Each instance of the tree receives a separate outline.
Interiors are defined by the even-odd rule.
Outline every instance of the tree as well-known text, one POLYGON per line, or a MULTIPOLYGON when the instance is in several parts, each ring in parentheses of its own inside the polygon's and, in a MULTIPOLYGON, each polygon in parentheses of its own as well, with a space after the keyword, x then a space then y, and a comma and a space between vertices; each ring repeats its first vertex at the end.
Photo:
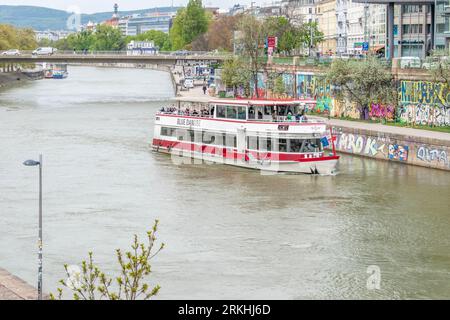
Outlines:
POLYGON ((208 44, 208 50, 222 50, 230 52, 234 51, 233 50, 233 43, 234 33, 237 29, 238 24, 241 16, 221 16, 210 24, 207 34, 208 44))
POLYGON ((236 96, 238 86, 242 86, 248 89, 251 79, 251 75, 245 67, 245 62, 241 59, 237 57, 233 58, 225 61, 222 71, 221 76, 222 82, 228 87, 232 88, 236 96))
POLYGON ((264 46, 266 31, 263 22, 260 21, 253 16, 244 16, 239 23, 240 38, 234 40, 239 43, 239 45, 242 49, 242 55, 246 63, 246 69, 252 74, 252 81, 254 85, 256 97, 259 97, 258 86, 258 73, 262 70, 265 65, 264 56, 264 46))
POLYGON ((179 50, 183 48, 186 44, 183 39, 182 35, 183 29, 183 22, 185 18, 186 12, 184 8, 180 9, 179 9, 175 18, 173 21, 173 24, 169 32, 169 35, 172 46, 172 50, 179 50))
MULTIPOLYGON (((68 280, 61 280, 60 284, 72 291, 74 300, 95 300, 99 299, 118 300, 135 300, 139 298, 147 300, 158 294, 160 288, 159 284, 150 289, 150 287, 145 281, 152 271, 150 260, 158 254, 165 247, 163 242, 155 252, 156 235, 158 228, 158 220, 156 220, 151 231, 147 232, 147 237, 148 243, 140 243, 136 234, 130 251, 124 253, 119 249, 116 250, 117 259, 120 267, 120 273, 116 278, 111 278, 105 275, 98 266, 94 264, 93 256, 92 252, 89 252, 87 261, 82 261, 80 273, 69 270, 68 264, 64 266, 68 280), (115 285, 115 291, 113 287, 113 282, 115 285)), ((51 294, 50 299, 62 299, 63 289, 59 288, 57 296, 51 294)))
POLYGON ((119 51, 125 49, 125 43, 120 30, 116 28, 106 25, 98 25, 93 35, 94 39, 90 49, 100 51, 119 51))
POLYGON ((171 49, 171 45, 169 36, 167 33, 157 30, 150 30, 148 31, 143 33, 135 36, 129 36, 125 38, 125 44, 127 44, 133 40, 136 41, 153 41, 158 48, 163 51, 170 51, 171 49))
POLYGON ((347 97, 356 103, 362 119, 365 115, 364 110, 368 110, 370 103, 374 102, 395 103, 396 99, 396 93, 392 75, 389 70, 385 69, 378 59, 371 56, 362 61, 338 59, 334 61, 326 75, 326 80, 337 87, 336 94, 337 98, 342 98, 347 97))
POLYGON ((283 77, 282 75, 278 75, 275 80, 274 87, 274 93, 275 93, 279 96, 286 94, 286 87, 284 82, 283 77))
POLYGON ((433 50, 431 57, 427 59, 429 61, 425 62, 429 65, 429 72, 433 78, 434 82, 438 82, 445 83, 450 89, 450 63, 448 50, 433 50))
POLYGON ((22 29, 20 28, 16 28, 10 25, 0 24, 0 50, 16 49, 23 50, 28 50, 35 49, 37 45, 35 38, 35 34, 33 30, 26 28, 22 29))
POLYGON ((311 49, 317 46, 319 43, 324 41, 324 33, 319 30, 317 22, 308 22, 310 23, 303 24, 300 29, 299 36, 300 40, 301 38, 302 43, 305 47, 309 47, 312 45, 311 49))
POLYGON ((170 37, 174 50, 178 50, 193 42, 196 38, 207 31, 210 20, 210 18, 203 7, 201 0, 189 0, 187 7, 179 10, 173 22, 173 25, 170 31, 170 37))
POLYGON ((56 45, 58 49, 71 50, 78 50, 76 51, 88 50, 92 47, 95 40, 95 38, 92 31, 83 31, 73 34, 71 34, 65 39, 58 41, 56 45))

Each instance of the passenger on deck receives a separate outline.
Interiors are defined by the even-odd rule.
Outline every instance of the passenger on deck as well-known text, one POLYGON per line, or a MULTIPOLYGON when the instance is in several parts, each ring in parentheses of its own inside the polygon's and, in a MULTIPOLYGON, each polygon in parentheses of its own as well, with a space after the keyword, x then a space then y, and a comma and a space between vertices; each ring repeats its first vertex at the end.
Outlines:
POLYGON ((288 121, 292 121, 292 114, 289 110, 288 116, 287 114, 287 119, 288 121))

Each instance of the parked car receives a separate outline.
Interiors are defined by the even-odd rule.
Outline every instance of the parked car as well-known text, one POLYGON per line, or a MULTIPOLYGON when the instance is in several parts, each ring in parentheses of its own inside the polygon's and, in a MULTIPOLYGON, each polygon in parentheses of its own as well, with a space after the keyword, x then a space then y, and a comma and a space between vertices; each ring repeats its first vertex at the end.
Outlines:
POLYGON ((15 56, 19 55, 21 54, 19 50, 17 49, 12 49, 2 52, 2 55, 15 56))
POLYGON ((32 55, 36 56, 41 55, 51 55, 55 53, 56 53, 57 49, 56 48, 48 47, 40 47, 38 48, 32 52, 32 55))

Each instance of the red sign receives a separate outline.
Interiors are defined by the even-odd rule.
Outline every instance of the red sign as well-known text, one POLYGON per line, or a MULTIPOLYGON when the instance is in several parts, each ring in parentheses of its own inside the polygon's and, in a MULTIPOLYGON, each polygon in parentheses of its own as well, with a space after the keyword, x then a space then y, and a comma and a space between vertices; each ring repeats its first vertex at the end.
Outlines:
POLYGON ((268 48, 276 48, 277 44, 277 38, 272 36, 267 38, 268 48))

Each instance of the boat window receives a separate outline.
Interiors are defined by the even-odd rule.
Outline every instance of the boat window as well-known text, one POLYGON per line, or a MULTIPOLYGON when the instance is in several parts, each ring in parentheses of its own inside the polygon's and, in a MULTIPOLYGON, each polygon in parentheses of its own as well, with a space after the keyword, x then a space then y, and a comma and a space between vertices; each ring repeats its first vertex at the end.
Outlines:
POLYGON ((226 118, 226 106, 218 105, 217 108, 217 118, 226 118))
POLYGON ((208 132, 204 131, 203 134, 203 143, 208 144, 219 145, 223 145, 223 135, 222 133, 208 132))
POLYGON ((240 106, 238 108, 238 119, 242 120, 246 120, 246 107, 240 106))
POLYGON ((271 138, 261 137, 259 139, 259 150, 264 151, 271 151, 272 149, 272 142, 271 138))
POLYGON ((264 107, 260 106, 258 107, 257 108, 257 119, 261 120, 263 119, 263 115, 264 107))
POLYGON ((319 152, 323 150, 322 145, 320 139, 305 139, 307 140, 302 140, 302 145, 300 151, 301 152, 319 152))
POLYGON ((292 152, 299 153, 302 147, 302 141, 304 140, 298 139, 291 139, 290 141, 289 152, 292 152))
POLYGON ((227 106, 227 118, 230 119, 237 119, 237 107, 235 106, 227 106))
POLYGON ((236 135, 228 134, 226 134, 226 144, 224 144, 228 147, 236 148, 237 146, 237 139, 236 135))
POLYGON ((286 152, 287 150, 287 140, 285 139, 279 139, 279 152, 286 152))
POLYGON ((264 115, 271 115, 272 113, 272 107, 270 106, 265 106, 264 109, 264 115))
POLYGON ((250 106, 248 110, 249 113, 248 118, 251 119, 255 119, 255 110, 254 106, 250 106))
POLYGON ((247 139, 247 148, 253 150, 258 150, 258 137, 254 136, 248 136, 247 139))
POLYGON ((175 133, 176 129, 174 128, 165 127, 161 127, 161 132, 159 133, 163 136, 175 136, 175 133))

